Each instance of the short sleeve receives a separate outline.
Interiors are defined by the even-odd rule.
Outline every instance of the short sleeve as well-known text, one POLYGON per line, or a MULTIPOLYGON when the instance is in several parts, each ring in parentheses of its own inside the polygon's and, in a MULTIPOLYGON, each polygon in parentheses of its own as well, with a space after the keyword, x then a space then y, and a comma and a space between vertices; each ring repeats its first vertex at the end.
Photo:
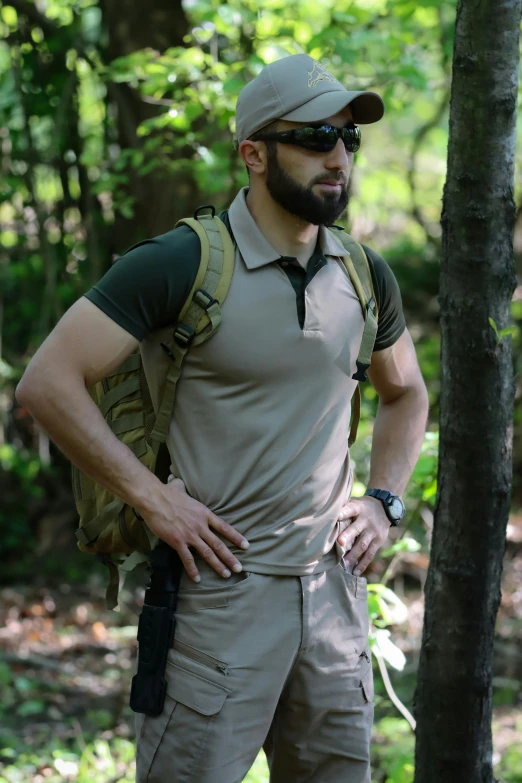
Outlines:
POLYGON ((198 236, 186 225, 152 239, 144 240, 131 248, 119 258, 95 286, 84 295, 113 320, 140 341, 150 332, 176 323, 181 309, 189 294, 197 274, 200 257, 200 244, 198 236))
POLYGON ((369 247, 362 245, 368 257, 378 308, 378 329, 374 351, 379 351, 389 347, 395 343, 406 329, 406 324, 404 316, 400 291, 396 278, 391 268, 381 256, 369 247))

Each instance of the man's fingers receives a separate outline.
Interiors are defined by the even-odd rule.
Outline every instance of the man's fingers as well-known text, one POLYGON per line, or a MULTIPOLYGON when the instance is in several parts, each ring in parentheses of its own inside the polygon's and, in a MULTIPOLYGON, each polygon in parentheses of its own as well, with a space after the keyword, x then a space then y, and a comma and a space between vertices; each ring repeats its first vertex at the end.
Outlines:
POLYGON ((248 541, 230 525, 216 515, 209 511, 209 524, 216 530, 228 538, 233 543, 243 549, 247 549, 249 545, 248 541))
POLYGON ((364 529, 364 525, 360 522, 354 522, 345 529, 339 538, 339 542, 341 546, 345 546, 349 549, 354 546, 354 542, 364 529))
POLYGON ((213 568, 216 573, 225 578, 231 577, 231 572, 217 556, 211 546, 208 545, 204 540, 200 538, 193 545, 194 547, 205 561, 213 568))
POLYGON ((363 573, 373 559, 378 549, 377 545, 371 545, 367 550, 363 557, 359 561, 354 571, 358 571, 358 575, 363 573))
POLYGON ((358 516, 362 509, 362 504, 356 500, 352 499, 342 507, 338 518, 339 520, 343 519, 347 519, 358 516))
POLYGON ((170 475, 167 484, 169 491, 165 494, 172 505, 172 524, 168 524, 164 518, 156 526, 149 520, 149 525, 153 531, 160 531, 159 536, 178 552, 189 575, 194 581, 200 581, 200 576, 189 547, 196 550, 201 557, 220 575, 226 578, 231 576, 231 569, 238 574, 242 569, 242 565, 232 553, 227 545, 215 535, 211 528, 224 536, 239 548, 247 549, 249 544, 244 537, 200 502, 190 496, 182 480, 170 475))
POLYGON ((177 478, 170 474, 167 481, 168 485, 175 489, 177 491, 183 492, 183 493, 187 494, 186 488, 184 483, 181 479, 177 478))
POLYGON ((355 517, 355 513, 351 505, 348 505, 341 508, 338 518, 339 521, 350 519, 355 517))
POLYGON ((202 531, 201 538, 208 544, 223 563, 236 573, 242 572, 242 565, 223 542, 210 530, 202 531))
POLYGON ((196 582, 200 582, 200 575, 197 568, 193 557, 188 547, 184 544, 183 544, 176 548, 184 566, 189 576, 192 580, 196 582))
POLYGON ((352 564, 356 560, 360 560, 365 553, 369 548, 372 542, 373 538, 372 536, 360 536, 356 543, 351 550, 349 554, 349 559, 352 564))

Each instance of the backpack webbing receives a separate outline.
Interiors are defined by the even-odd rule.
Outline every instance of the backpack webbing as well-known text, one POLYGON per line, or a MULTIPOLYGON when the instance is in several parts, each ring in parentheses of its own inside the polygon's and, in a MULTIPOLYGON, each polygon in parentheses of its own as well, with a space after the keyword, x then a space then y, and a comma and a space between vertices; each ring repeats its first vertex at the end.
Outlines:
MULTIPOLYGON (((378 312, 368 259, 362 246, 352 237, 342 231, 332 235, 340 240, 351 255, 341 257, 359 299, 364 319, 364 327, 360 349, 356 362, 357 372, 351 377, 360 382, 367 380, 366 371, 369 367, 377 333, 378 323, 378 312)), ((354 394, 354 400, 352 408, 352 419, 348 441, 350 448, 356 440, 360 418, 361 400, 360 386, 358 382, 354 394)))
POLYGON ((199 236, 201 244, 201 263, 195 282, 180 315, 180 320, 174 332, 172 340, 163 346, 172 361, 167 376, 162 400, 151 437, 159 443, 163 443, 166 438, 174 406, 176 387, 184 358, 191 345, 198 345, 209 339, 219 327, 222 319, 220 307, 229 289, 234 265, 234 248, 230 237, 223 223, 217 218, 206 215, 195 219, 189 218, 178 221, 176 227, 183 224, 190 226, 199 236))

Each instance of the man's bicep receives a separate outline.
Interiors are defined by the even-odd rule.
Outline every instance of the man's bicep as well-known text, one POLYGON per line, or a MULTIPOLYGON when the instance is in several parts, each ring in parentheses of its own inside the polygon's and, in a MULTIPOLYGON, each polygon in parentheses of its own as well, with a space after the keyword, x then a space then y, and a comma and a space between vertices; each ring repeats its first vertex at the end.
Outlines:
POLYGON ((414 345, 408 330, 406 329, 395 343, 387 348, 372 353, 371 366, 368 370, 368 376, 380 399, 384 403, 391 402, 412 388, 425 387, 416 354, 414 345))
POLYGON ((29 365, 21 385, 37 385, 62 373, 81 375, 87 387, 99 381, 112 371, 138 347, 138 340, 114 321, 86 298, 82 296, 65 314, 38 350, 29 365))

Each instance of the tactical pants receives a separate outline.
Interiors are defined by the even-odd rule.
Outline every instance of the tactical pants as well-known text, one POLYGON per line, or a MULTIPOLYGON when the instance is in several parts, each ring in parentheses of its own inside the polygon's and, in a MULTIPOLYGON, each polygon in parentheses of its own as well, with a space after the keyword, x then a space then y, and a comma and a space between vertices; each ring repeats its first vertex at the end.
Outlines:
POLYGON ((137 715, 137 783, 241 783, 263 746, 270 764, 270 783, 370 783, 370 739, 373 716, 373 678, 368 645, 367 580, 349 574, 342 564, 314 576, 270 576, 245 571, 225 581, 209 568, 199 564, 202 579, 198 586, 183 575, 178 602, 176 638, 167 663, 167 693, 163 714, 154 718, 137 715))

